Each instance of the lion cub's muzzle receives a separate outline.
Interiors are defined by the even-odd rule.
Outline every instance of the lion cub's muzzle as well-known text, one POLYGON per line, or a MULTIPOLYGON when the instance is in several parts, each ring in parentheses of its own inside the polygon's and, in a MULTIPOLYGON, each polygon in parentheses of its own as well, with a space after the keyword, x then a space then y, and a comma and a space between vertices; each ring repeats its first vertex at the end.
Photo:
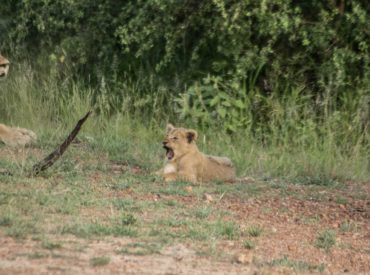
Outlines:
POLYGON ((163 147, 166 151, 166 156, 168 160, 169 160, 173 159, 174 155, 174 153, 173 149, 168 146, 168 142, 167 141, 163 141, 163 143, 162 141, 163 147))
POLYGON ((5 79, 7 76, 8 71, 9 67, 9 65, 7 64, 4 65, 0 64, 0 80, 5 79))

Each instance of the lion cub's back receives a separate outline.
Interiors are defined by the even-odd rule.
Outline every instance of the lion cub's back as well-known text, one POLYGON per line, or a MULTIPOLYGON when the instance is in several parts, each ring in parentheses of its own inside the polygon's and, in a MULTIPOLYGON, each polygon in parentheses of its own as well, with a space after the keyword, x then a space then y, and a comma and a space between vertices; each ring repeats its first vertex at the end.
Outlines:
POLYGON ((207 160, 207 168, 202 171, 202 177, 201 175, 203 181, 218 180, 227 181, 231 181, 235 180, 235 169, 232 162, 229 158, 216 156, 205 155, 205 156, 207 160))
POLYGON ((206 155, 206 157, 212 161, 216 162, 218 164, 227 166, 232 167, 233 167, 233 163, 232 162, 229 158, 225 157, 215 156, 210 155, 206 155))

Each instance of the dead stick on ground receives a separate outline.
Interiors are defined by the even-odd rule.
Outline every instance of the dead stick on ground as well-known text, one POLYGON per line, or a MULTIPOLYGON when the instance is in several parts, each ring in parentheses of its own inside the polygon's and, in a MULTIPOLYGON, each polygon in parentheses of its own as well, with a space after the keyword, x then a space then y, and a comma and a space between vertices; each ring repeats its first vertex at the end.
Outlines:
POLYGON ((32 168, 31 175, 34 176, 45 170, 54 164, 63 154, 74 139, 79 132, 83 124, 92 112, 90 110, 84 117, 79 120, 75 127, 69 135, 62 144, 57 147, 54 151, 38 163, 34 164, 32 168))

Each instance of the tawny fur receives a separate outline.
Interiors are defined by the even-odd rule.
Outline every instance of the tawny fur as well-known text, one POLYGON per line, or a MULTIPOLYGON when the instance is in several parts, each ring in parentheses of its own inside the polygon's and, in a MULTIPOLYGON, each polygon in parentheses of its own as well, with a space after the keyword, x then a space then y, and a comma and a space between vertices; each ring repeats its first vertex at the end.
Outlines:
POLYGON ((235 169, 230 159, 226 157, 209 156, 200 152, 196 144, 196 140, 198 135, 196 131, 192 129, 176 128, 172 125, 168 123, 167 128, 167 133, 162 145, 167 151, 166 155, 167 159, 165 166, 162 171, 162 174, 166 182, 173 181, 183 180, 195 183, 213 181, 225 181, 229 182, 235 180, 235 169))
POLYGON ((12 147, 25 146, 35 141, 37 137, 35 133, 30 130, 22 128, 14 127, 10 127, 3 124, 0 124, 0 141, 4 143, 6 145, 12 147))
POLYGON ((10 63, 9 60, 4 57, 0 54, 0 79, 5 79, 8 74, 9 68, 10 63))
MULTIPOLYGON (((36 134, 29 130, 23 128, 13 127, 7 126, 3 124, 0 124, 0 142, 2 142, 9 146, 15 147, 20 146, 25 146, 31 143, 36 140, 36 134)), ((10 61, 0 54, 0 80, 4 79, 8 76, 10 61)))

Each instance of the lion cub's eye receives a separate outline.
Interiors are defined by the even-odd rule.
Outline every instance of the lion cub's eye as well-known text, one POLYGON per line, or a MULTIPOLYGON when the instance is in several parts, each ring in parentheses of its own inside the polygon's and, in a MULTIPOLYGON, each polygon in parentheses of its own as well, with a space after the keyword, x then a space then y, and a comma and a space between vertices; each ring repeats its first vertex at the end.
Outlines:
POLYGON ((172 137, 173 140, 178 140, 178 137, 172 137))

